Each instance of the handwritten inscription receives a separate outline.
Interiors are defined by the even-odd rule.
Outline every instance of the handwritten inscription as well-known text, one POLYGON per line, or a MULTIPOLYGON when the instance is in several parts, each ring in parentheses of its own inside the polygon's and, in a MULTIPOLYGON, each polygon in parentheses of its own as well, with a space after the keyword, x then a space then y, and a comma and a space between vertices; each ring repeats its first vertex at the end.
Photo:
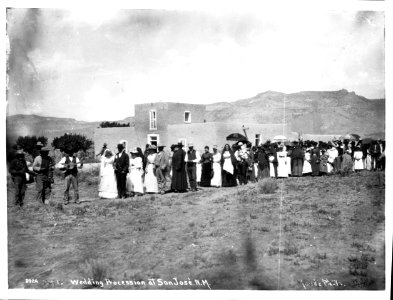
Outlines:
POLYGON ((299 282, 303 287, 304 289, 313 288, 317 287, 317 288, 336 287, 345 287, 346 285, 337 280, 333 280, 325 279, 317 280, 315 279, 311 281, 306 281, 300 280, 299 282))

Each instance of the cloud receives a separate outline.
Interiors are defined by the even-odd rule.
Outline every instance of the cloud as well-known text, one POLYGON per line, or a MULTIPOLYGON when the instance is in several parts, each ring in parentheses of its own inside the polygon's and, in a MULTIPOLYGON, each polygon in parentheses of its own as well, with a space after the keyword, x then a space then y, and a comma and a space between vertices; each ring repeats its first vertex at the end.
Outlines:
POLYGON ((131 115, 133 104, 149 101, 171 101, 207 103, 213 101, 228 101, 249 97, 266 90, 275 90, 285 92, 296 92, 302 90, 334 90, 345 88, 367 97, 378 98, 384 96, 384 13, 373 12, 359 13, 355 12, 297 11, 264 11, 253 13, 151 10, 75 10, 71 11, 54 9, 30 10, 13 9, 8 14, 8 34, 10 38, 9 79, 9 112, 20 113, 40 112, 45 115, 69 116, 81 119, 91 118, 118 119, 131 115), (67 106, 59 110, 54 109, 58 103, 67 106), (107 106, 103 113, 99 110, 107 106), (30 39, 23 39, 27 34, 30 39))

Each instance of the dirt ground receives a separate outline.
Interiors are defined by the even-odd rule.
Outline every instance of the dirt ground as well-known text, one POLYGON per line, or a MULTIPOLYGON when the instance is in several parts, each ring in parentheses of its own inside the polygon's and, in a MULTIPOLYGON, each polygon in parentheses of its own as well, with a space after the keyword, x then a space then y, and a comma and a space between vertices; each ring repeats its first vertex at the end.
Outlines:
POLYGON ((315 289, 385 289, 385 196, 384 173, 366 171, 347 176, 310 177, 278 179, 278 189, 272 194, 261 194, 258 183, 229 188, 205 188, 193 193, 157 195, 149 195, 123 200, 102 200, 97 197, 97 178, 83 179, 80 183, 81 204, 62 205, 63 183, 62 178, 56 178, 52 198, 47 206, 34 201, 35 185, 28 185, 24 208, 14 207, 10 182, 8 188, 8 254, 9 288, 77 288, 128 289, 270 289, 294 290, 315 289))

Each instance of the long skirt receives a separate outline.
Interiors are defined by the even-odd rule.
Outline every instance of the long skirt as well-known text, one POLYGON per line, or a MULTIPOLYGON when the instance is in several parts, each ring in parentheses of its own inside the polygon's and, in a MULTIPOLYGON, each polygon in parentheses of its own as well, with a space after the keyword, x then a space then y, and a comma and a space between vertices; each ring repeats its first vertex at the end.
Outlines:
POLYGON ((277 164, 275 164, 271 162, 269 162, 270 176, 271 177, 276 177, 277 164))
POLYGON ((285 157, 281 158, 278 158, 277 176, 280 177, 288 177, 288 172, 287 161, 285 157))
MULTIPOLYGON (((261 166, 258 166, 258 179, 261 179, 269 177, 270 175, 269 167, 267 165, 261 168, 261 166)), ((274 174, 274 169, 273 172, 274 174)))
POLYGON ((286 162, 288 176, 289 175, 293 176, 292 175, 291 161, 291 157, 286 157, 286 162))
POLYGON ((355 159, 354 164, 354 169, 357 170, 363 170, 364 168, 364 164, 362 159, 356 160, 358 159, 355 159))
POLYGON ((367 156, 364 160, 364 164, 366 169, 368 170, 372 170, 372 164, 371 155, 367 155, 367 156))
POLYGON ((303 159, 301 158, 296 158, 292 159, 292 176, 298 177, 296 176, 302 176, 303 170, 303 159))
POLYGON ((210 187, 211 183, 211 175, 212 167, 211 163, 206 163, 202 164, 202 171, 200 185, 203 187, 210 187))
POLYGON ((312 172, 312 176, 318 176, 320 171, 320 167, 319 163, 317 163, 318 158, 317 155, 313 155, 311 158, 311 164, 312 172))
POLYGON ((339 156, 335 158, 334 163, 334 168, 335 172, 339 172, 337 171, 341 170, 341 157, 339 156))
POLYGON ((201 182, 202 178, 202 165, 199 163, 197 163, 196 166, 196 182, 199 183, 201 182))
POLYGON ((237 183, 235 174, 232 174, 224 170, 222 172, 222 186, 224 187, 228 187, 237 186, 237 183))
POLYGON ((171 187, 173 191, 184 192, 186 191, 188 187, 187 180, 186 170, 184 166, 179 170, 174 169, 176 168, 172 168, 171 187))
POLYGON ((311 163, 309 161, 305 160, 304 159, 303 168, 302 174, 308 174, 312 172, 311 163))
POLYGON ((131 173, 127 174, 126 188, 128 192, 138 193, 143 194, 144 192, 143 184, 142 179, 142 174, 141 170, 137 169, 131 169, 131 173))
POLYGON ((154 168, 153 164, 148 164, 147 169, 147 171, 145 175, 145 183, 146 193, 158 193, 158 184, 156 176, 154 173, 154 168))
POLYGON ((213 178, 211 180, 211 186, 220 187, 221 187, 222 182, 220 181, 222 180, 221 178, 222 174, 221 167, 219 162, 215 162, 214 164, 213 162, 213 178))
POLYGON ((103 176, 101 176, 101 179, 99 187, 99 197, 102 198, 109 199, 113 199, 117 197, 118 196, 117 183, 115 174, 112 168, 111 172, 105 172, 103 176))

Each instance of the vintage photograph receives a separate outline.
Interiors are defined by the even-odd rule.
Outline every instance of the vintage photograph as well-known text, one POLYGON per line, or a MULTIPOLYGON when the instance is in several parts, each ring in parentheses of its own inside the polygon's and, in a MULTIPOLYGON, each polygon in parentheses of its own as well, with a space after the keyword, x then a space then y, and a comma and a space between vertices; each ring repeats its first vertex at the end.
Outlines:
POLYGON ((6 158, 8 289, 174 290, 386 290, 386 261, 385 226, 385 12, 380 10, 305 10, 266 9, 243 11, 230 10, 35 8, 8 7, 6 13, 6 158))

